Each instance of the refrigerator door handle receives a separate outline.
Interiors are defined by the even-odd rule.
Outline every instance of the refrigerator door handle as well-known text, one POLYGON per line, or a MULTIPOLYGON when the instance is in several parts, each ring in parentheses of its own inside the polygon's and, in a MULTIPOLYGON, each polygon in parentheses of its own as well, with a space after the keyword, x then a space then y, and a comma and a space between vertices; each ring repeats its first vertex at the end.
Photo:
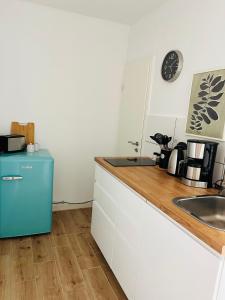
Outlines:
POLYGON ((21 176, 3 176, 2 179, 4 181, 12 181, 21 180, 24 178, 21 176))
POLYGON ((14 175, 13 180, 22 180, 24 178, 21 176, 15 176, 14 175))

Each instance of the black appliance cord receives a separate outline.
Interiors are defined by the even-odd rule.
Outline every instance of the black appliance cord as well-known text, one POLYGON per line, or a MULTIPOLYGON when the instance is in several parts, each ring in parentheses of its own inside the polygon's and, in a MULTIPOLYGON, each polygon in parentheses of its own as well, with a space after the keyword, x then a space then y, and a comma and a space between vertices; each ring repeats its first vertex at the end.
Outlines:
POLYGON ((78 204, 77 205, 81 204, 85 204, 93 202, 93 200, 91 200, 87 201, 78 203, 73 203, 64 201, 58 202, 53 202, 53 204, 72 204, 70 205, 74 204, 78 204))

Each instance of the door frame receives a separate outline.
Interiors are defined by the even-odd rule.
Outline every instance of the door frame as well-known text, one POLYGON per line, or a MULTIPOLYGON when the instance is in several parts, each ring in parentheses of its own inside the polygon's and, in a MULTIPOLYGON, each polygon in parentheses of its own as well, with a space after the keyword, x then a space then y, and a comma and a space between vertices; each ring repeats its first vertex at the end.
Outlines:
POLYGON ((152 95, 153 87, 154 76, 155 70, 155 66, 156 56, 152 56, 152 57, 147 56, 142 59, 149 59, 149 65, 148 80, 149 84, 147 85, 146 92, 145 101, 144 112, 144 116, 142 124, 142 132, 140 150, 140 156, 142 156, 143 146, 144 141, 145 143, 145 131, 147 122, 147 118, 150 113, 150 107, 152 95))

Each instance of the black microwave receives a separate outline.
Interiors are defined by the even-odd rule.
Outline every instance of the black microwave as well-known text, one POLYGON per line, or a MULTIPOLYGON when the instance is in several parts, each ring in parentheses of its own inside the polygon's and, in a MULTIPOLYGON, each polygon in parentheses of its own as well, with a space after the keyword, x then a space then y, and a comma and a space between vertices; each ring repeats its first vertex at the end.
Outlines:
POLYGON ((26 148, 26 143, 25 136, 23 135, 13 134, 11 135, 1 135, 0 138, 0 152, 3 153, 10 153, 24 151, 26 148))

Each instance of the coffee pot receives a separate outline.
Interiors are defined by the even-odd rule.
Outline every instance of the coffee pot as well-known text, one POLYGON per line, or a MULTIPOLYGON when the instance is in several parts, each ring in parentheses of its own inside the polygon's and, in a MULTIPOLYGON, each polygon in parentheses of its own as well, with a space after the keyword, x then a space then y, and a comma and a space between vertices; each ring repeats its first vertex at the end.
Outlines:
POLYGON ((187 144, 182 142, 179 142, 176 147, 173 149, 169 159, 168 166, 168 174, 179 177, 179 174, 180 162, 184 160, 185 156, 185 152, 187 149, 187 144))

